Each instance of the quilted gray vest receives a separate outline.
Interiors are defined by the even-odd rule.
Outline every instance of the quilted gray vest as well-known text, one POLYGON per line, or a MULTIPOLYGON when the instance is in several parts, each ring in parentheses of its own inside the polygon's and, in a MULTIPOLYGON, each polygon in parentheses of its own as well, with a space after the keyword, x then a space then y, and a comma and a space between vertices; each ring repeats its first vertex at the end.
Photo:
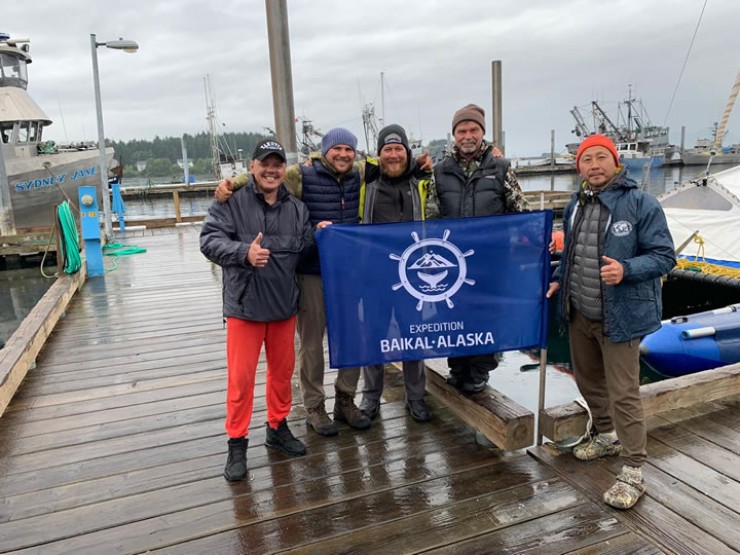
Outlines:
POLYGON ((574 240, 573 244, 574 254, 569 278, 569 290, 571 306, 589 320, 594 321, 602 321, 602 299, 600 273, 599 246, 601 234, 601 216, 602 204, 595 198, 584 203, 574 231, 574 240))

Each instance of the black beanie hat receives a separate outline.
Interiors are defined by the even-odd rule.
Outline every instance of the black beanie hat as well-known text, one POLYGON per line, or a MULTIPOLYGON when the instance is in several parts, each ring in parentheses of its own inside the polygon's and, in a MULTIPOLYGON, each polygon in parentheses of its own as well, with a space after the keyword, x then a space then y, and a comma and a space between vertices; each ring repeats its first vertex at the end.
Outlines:
POLYGON ((410 151, 408 141, 405 130, 399 125, 395 124, 391 124, 381 129, 378 135, 378 144, 377 153, 379 155, 383 147, 388 144, 401 144, 405 147, 407 151, 410 151))

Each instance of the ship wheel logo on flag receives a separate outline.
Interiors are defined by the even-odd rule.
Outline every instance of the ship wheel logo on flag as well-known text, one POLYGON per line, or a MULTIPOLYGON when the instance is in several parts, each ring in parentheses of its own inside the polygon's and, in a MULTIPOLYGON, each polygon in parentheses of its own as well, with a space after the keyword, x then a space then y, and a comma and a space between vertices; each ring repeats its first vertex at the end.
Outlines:
POLYGON ((396 291, 402 288, 419 301, 416 306, 417 311, 421 311, 425 302, 434 303, 445 301, 449 308, 454 308, 452 298, 464 284, 475 285, 475 280, 467 278, 467 258, 475 253, 472 249, 464 252, 448 239, 451 231, 445 230, 442 238, 430 238, 421 240, 416 232, 411 233, 414 242, 407 247, 401 255, 390 254, 389 258, 398 261, 398 271, 400 282, 393 285, 392 289, 396 291))

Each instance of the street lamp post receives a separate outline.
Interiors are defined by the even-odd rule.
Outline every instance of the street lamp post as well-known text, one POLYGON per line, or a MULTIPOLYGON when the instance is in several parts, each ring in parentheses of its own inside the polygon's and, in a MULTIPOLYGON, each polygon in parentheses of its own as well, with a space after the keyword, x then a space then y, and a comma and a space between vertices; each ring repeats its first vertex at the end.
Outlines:
POLYGON ((138 51, 138 44, 134 41, 121 39, 104 42, 96 42, 96 34, 90 34, 93 72, 98 134, 99 160, 99 171, 102 190, 105 234, 108 239, 113 238, 112 227, 110 198, 108 186, 108 167, 106 158, 103 119, 97 55, 97 46, 104 46, 108 48, 121 50, 131 53, 138 51))

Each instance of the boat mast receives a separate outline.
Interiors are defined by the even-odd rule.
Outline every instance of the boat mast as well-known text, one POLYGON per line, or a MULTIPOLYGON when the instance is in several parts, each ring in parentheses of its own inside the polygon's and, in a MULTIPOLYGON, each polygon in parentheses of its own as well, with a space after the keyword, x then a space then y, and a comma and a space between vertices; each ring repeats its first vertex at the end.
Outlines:
POLYGON ((576 127, 571 131, 578 137, 585 137, 590 136, 591 132, 584 120, 578 108, 574 106, 574 107, 570 112, 574 118, 576 122, 576 127))
POLYGON ((381 116, 380 121, 381 127, 385 127, 385 107, 384 84, 384 72, 380 72, 381 100, 381 116))
POLYGON ((206 99, 207 117, 211 148, 212 160, 214 172, 217 180, 221 180, 223 178, 221 170, 220 157, 220 153, 218 137, 218 132, 216 124, 215 96, 210 74, 207 74, 204 78, 205 97, 206 99))
POLYGON ((718 128, 716 129, 714 147, 721 148, 723 139, 729 119, 734 107, 737 97, 740 92, 740 72, 738 72, 734 85, 732 89, 718 128))
POLYGON ((599 123, 595 127, 597 132, 614 137, 619 141, 625 140, 622 133, 606 114, 598 104, 597 101, 592 101, 592 110, 595 121, 599 123))

